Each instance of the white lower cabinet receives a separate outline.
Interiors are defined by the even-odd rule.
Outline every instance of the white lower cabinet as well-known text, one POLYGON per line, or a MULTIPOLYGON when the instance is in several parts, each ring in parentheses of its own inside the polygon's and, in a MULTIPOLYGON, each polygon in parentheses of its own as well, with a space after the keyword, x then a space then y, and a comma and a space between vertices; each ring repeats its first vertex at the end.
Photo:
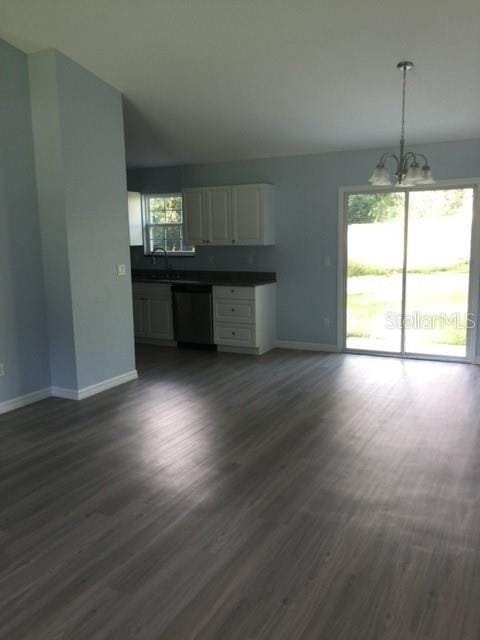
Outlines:
POLYGON ((217 323, 226 322, 255 323, 255 305, 254 301, 251 302, 242 300, 234 301, 218 299, 214 301, 214 318, 217 323))
POLYGON ((173 320, 171 290, 171 285, 167 284, 145 283, 133 283, 133 292, 134 327, 135 337, 141 341, 154 343, 158 342, 173 341, 173 320))
POLYGON ((148 313, 147 302, 148 302, 147 298, 141 296, 134 293, 133 298, 134 331, 135 337, 143 337, 147 335, 147 319, 148 313))
POLYGON ((160 339, 173 339, 172 301, 170 292, 169 290, 168 295, 153 295, 148 300, 148 333, 150 337, 160 339))
POLYGON ((276 334, 276 303, 275 299, 276 289, 275 283, 255 286, 217 286, 213 286, 214 322, 214 339, 220 351, 229 351, 256 354, 260 355, 274 347, 276 334))
MULTIPOLYGON (((259 355, 273 348, 275 344, 276 332, 276 283, 254 286, 213 286, 213 297, 214 341, 220 351, 226 351, 259 355)), ((133 302, 135 338, 138 342, 175 345, 174 339, 171 285, 162 283, 133 283, 133 302)))
POLYGON ((256 347, 255 332, 255 326, 244 326, 232 324, 218 323, 216 327, 216 336, 217 338, 216 343, 221 344, 237 346, 256 347))

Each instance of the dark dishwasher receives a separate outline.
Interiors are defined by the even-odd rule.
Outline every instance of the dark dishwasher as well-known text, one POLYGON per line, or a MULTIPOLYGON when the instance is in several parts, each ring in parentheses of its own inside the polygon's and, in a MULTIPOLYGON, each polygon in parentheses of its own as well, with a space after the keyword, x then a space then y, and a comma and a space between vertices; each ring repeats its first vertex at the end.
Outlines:
POLYGON ((212 286, 201 284, 174 284, 172 288, 174 331, 174 337, 179 346, 200 345, 209 346, 214 344, 213 331, 212 286))

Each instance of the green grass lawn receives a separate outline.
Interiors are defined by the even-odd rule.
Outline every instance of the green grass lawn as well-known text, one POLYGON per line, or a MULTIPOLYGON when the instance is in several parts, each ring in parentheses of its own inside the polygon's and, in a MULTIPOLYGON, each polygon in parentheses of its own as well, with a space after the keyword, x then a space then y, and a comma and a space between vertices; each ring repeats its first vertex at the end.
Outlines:
MULTIPOLYGON (((453 322, 441 322, 442 314, 449 316, 458 313, 464 327, 466 320, 465 316, 468 306, 468 283, 469 279, 467 265, 460 267, 456 264, 453 268, 436 271, 425 270, 409 273, 407 278, 406 313, 407 318, 415 314, 428 324, 428 328, 416 327, 406 329, 406 348, 410 351, 420 351, 428 353, 428 345, 432 346, 432 352, 438 351, 438 345, 466 346, 466 330, 461 327, 455 327, 453 322)), ((389 350, 396 350, 400 340, 400 330, 388 328, 388 313, 400 314, 402 278, 401 273, 391 273, 386 275, 349 275, 347 282, 347 338, 362 338, 392 345, 389 350)))

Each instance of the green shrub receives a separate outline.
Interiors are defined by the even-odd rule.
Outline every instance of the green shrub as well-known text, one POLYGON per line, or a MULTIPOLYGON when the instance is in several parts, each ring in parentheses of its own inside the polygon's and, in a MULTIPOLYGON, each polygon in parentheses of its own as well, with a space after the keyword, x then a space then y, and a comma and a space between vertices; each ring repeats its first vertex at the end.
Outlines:
POLYGON ((376 276, 382 276, 391 275, 395 273, 401 273, 401 269, 397 269, 385 267, 382 266, 359 261, 349 261, 348 266, 348 277, 367 276, 375 275, 376 276))
MULTIPOLYGON (((402 273, 402 268, 382 267, 384 266, 353 260, 348 262, 348 277, 371 276, 387 276, 402 273)), ((448 265, 428 265, 420 267, 416 267, 408 268, 408 273, 413 274, 430 274, 442 272, 463 273, 468 273, 469 269, 469 262, 459 262, 448 265)))

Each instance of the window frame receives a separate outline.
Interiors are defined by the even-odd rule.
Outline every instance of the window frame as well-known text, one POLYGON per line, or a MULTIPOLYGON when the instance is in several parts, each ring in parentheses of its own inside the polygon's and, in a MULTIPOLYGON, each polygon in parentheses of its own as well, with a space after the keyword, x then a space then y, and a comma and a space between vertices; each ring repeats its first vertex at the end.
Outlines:
MULTIPOLYGON (((144 256, 152 256, 152 248, 150 248, 150 237, 149 230, 151 227, 178 226, 182 227, 182 246, 183 244, 183 227, 184 221, 183 214, 184 210, 183 201, 183 194, 180 192, 154 192, 150 193, 142 194, 142 220, 144 247, 144 256), (182 207, 182 222, 176 226, 175 223, 166 224, 150 223, 150 216, 149 199, 154 198, 168 198, 171 197, 181 197, 182 207)), ((193 246, 191 251, 167 251, 167 257, 195 257, 195 246, 193 246)))

